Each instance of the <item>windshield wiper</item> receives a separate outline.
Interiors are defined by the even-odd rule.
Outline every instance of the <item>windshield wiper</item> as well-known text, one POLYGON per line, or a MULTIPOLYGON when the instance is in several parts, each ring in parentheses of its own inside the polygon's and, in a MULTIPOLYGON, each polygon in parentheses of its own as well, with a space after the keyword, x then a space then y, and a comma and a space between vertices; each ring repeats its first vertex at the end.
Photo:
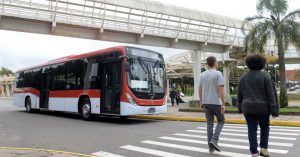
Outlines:
POLYGON ((154 68, 158 65, 159 61, 156 61, 152 68, 153 70, 154 76, 156 76, 157 75, 154 69, 156 69, 154 68))
POLYGON ((148 68, 146 66, 143 60, 139 57, 137 58, 139 63, 141 66, 143 70, 146 74, 150 73, 148 68), (146 71, 146 69, 147 69, 147 70, 146 71))

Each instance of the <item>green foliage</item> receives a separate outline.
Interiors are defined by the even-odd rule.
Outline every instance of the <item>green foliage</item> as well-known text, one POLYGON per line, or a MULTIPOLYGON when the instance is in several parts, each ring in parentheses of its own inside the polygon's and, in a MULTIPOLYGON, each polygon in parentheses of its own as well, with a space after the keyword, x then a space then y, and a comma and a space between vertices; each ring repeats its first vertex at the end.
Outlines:
POLYGON ((277 70, 275 66, 273 65, 268 65, 265 67, 265 71, 270 74, 271 77, 273 81, 277 83, 278 81, 279 76, 277 72, 275 71, 277 70))
POLYGON ((14 75, 14 72, 9 69, 5 67, 1 67, 0 72, 0 76, 5 76, 14 75))
MULTIPOLYGON (((243 29, 246 25, 251 27, 245 38, 245 47, 247 52, 255 52, 264 53, 264 49, 269 40, 273 40, 277 46, 279 66, 280 82, 280 101, 281 107, 288 106, 288 102, 286 80, 285 71, 284 54, 289 44, 293 44, 296 48, 300 49, 300 23, 296 20, 300 15, 300 9, 291 12, 287 14, 288 6, 288 0, 258 0, 256 7, 258 15, 256 16, 246 18, 242 28, 243 29)), ((244 31, 245 35, 247 33, 244 31)))
POLYGON ((183 77, 181 78, 175 78, 170 80, 170 83, 173 84, 175 83, 176 84, 180 86, 182 92, 185 93, 187 92, 187 88, 192 85, 193 85, 194 81, 193 83, 193 78, 183 77))

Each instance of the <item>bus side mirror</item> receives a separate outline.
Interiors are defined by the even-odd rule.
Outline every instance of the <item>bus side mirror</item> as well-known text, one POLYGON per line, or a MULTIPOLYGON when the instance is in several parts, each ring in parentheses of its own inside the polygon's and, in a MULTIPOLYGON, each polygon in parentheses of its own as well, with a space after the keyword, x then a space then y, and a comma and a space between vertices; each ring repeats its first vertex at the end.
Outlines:
POLYGON ((125 64, 125 70, 126 72, 130 72, 130 64, 131 63, 127 62, 125 64))

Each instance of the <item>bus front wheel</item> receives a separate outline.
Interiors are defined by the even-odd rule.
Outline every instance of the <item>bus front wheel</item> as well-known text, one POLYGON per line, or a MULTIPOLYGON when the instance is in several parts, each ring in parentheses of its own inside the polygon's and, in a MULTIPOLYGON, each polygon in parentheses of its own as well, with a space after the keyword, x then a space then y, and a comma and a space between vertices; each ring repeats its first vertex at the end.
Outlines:
POLYGON ((91 112, 91 104, 89 99, 85 98, 86 99, 83 99, 81 106, 81 116, 83 120, 88 121, 92 120, 93 116, 91 112))

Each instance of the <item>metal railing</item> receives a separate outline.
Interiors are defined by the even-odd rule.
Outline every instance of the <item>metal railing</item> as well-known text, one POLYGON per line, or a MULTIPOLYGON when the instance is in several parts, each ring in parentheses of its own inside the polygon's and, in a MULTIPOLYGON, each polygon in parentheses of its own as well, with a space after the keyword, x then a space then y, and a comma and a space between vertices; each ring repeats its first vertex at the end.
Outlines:
POLYGON ((96 28, 113 30, 134 33, 171 38, 178 42, 178 39, 212 43, 218 44, 238 46, 243 47, 244 37, 237 36, 239 29, 207 22, 164 14, 152 12, 145 10, 140 10, 135 7, 130 8, 122 6, 109 4, 105 1, 101 1, 81 0, 83 1, 73 0, 0 0, 1 15, 30 19, 53 22, 75 25, 96 28))

